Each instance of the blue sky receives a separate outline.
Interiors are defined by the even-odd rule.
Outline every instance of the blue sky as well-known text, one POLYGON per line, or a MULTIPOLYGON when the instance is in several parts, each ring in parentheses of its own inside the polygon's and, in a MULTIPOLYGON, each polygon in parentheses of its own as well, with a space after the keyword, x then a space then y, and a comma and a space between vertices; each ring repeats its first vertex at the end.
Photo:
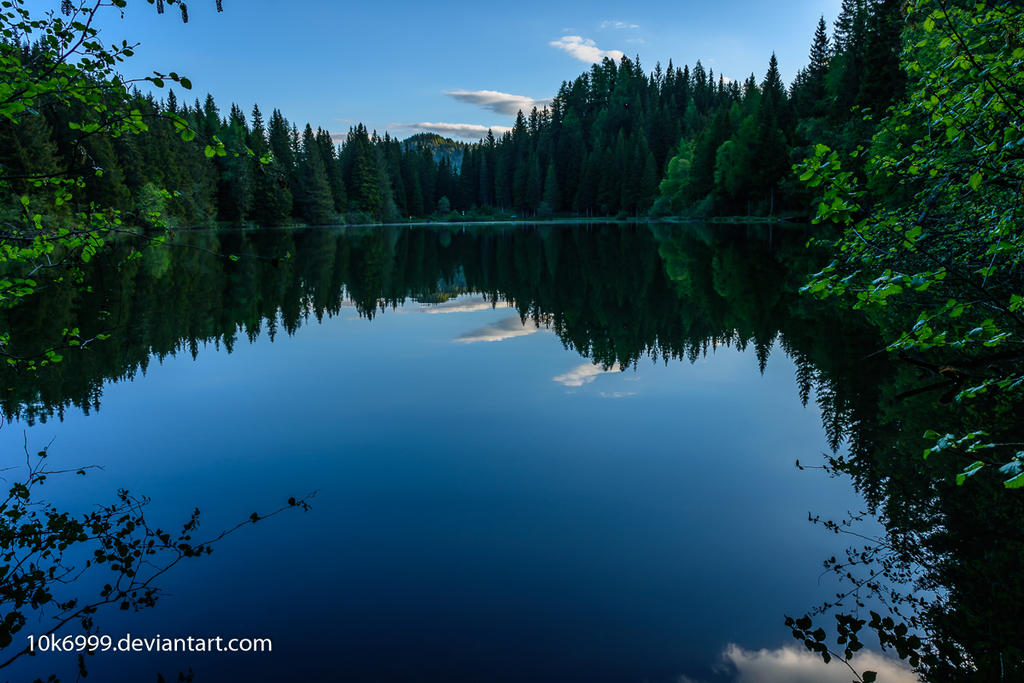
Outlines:
MULTIPOLYGON (((106 41, 125 38, 142 44, 125 70, 128 75, 144 75, 154 69, 184 73, 194 82, 193 96, 212 92, 223 111, 234 101, 248 111, 256 101, 266 112, 277 106, 291 120, 343 134, 355 120, 402 137, 430 128, 447 135, 476 139, 482 127, 511 125, 517 105, 552 97, 563 80, 572 79, 603 54, 639 55, 647 71, 659 61, 692 64, 698 59, 718 73, 741 80, 752 71, 761 79, 774 50, 787 83, 804 63, 818 16, 823 15, 831 27, 841 0, 791 0, 767 3, 752 0, 621 2, 473 3, 452 1, 431 3, 300 0, 286 3, 263 0, 224 0, 224 13, 215 13, 214 0, 189 0, 190 22, 183 26, 174 11, 158 17, 153 6, 141 0, 130 0, 123 22, 112 9, 100 23, 106 41)), ((30 7, 56 7, 57 1, 30 0, 30 7)))

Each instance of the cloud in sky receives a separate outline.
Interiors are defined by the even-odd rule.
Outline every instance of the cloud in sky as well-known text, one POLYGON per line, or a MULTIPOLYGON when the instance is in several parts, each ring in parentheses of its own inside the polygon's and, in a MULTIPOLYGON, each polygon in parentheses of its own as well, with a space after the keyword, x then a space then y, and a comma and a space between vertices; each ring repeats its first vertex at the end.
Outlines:
POLYGON ((604 20, 600 25, 601 30, 610 28, 619 30, 626 29, 637 29, 640 27, 636 24, 615 20, 604 20))
POLYGON ((592 363, 585 363, 575 367, 567 373, 552 378, 553 381, 567 387, 579 387, 594 381, 596 377, 602 374, 614 372, 619 372, 621 368, 617 363, 607 369, 592 363))
POLYGON ((542 329, 530 319, 524 324, 518 316, 509 316, 492 325, 465 332, 457 337, 452 341, 459 343, 493 342, 533 334, 542 329))
POLYGON ((598 47, 593 40, 576 35, 565 35, 555 41, 550 41, 550 45, 566 52, 579 60, 590 63, 598 63, 606 57, 618 60, 625 56, 621 50, 605 50, 598 47))
POLYGON ((487 131, 491 130, 496 137, 512 129, 506 126, 487 126, 475 124, 438 122, 419 122, 421 123, 400 124, 393 127, 396 131, 409 133, 434 132, 446 137, 457 137, 474 141, 486 137, 487 131))
POLYGON ((538 100, 526 96, 507 93, 491 90, 454 90, 452 91, 444 91, 444 94, 458 101, 479 106, 494 112, 505 115, 514 116, 521 110, 527 113, 534 107, 540 109, 551 105, 551 98, 538 100))
MULTIPOLYGON (((826 665, 819 656, 793 646, 786 646, 773 650, 748 651, 734 644, 729 644, 723 654, 724 661, 735 669, 735 683, 776 683, 783 680, 789 683, 848 683, 851 678, 851 672, 837 661, 826 665)), ((918 677, 902 662, 876 653, 863 651, 852 657, 851 664, 858 671, 872 670, 878 672, 878 680, 890 683, 919 683, 918 677)))

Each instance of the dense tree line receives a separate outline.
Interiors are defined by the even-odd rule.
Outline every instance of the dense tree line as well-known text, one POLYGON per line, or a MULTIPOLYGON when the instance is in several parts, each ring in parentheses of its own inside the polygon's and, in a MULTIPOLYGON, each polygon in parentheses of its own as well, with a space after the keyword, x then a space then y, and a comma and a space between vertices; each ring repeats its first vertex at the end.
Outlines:
POLYGON ((880 115, 903 91, 904 76, 899 64, 902 21, 901 4, 893 0, 845 0, 830 39, 824 18, 820 19, 810 48, 809 61, 787 89, 773 54, 762 80, 751 74, 742 84, 706 69, 699 60, 693 67, 659 66, 646 75, 638 59, 604 60, 571 82, 564 82, 549 108, 519 114, 511 131, 496 139, 491 135, 466 150, 454 201, 457 208, 490 207, 532 215, 567 213, 590 216, 633 216, 653 210, 654 215, 770 215, 782 211, 807 215, 813 198, 792 175, 791 166, 806 157, 816 142, 840 140, 844 150, 868 144, 874 128, 871 117, 880 115))
MULTIPOLYGON (((357 124, 339 145, 327 130, 291 124, 277 108, 266 119, 257 104, 248 115, 234 104, 223 114, 212 96, 181 103, 172 89, 164 100, 136 94, 131 105, 147 135, 90 135, 77 123, 92 116, 83 107, 45 106, 35 115, 0 123, 0 167, 10 181, 1 211, 8 216, 18 215, 21 195, 46 195, 32 184, 33 176, 85 171, 85 192, 76 198, 79 204, 90 203, 122 212, 137 224, 148 225, 159 215, 164 222, 191 226, 211 223, 277 225, 299 222, 316 225, 343 222, 373 222, 434 213, 442 196, 454 194, 455 174, 448 154, 435 161, 432 145, 401 142, 387 134, 381 137, 357 124)), ((56 223, 67 211, 50 204, 46 216, 56 223)))
POLYGON ((784 88, 774 54, 760 84, 752 73, 740 89, 727 90, 732 96, 717 101, 705 120, 706 125, 694 134, 685 134, 675 156, 669 161, 656 213, 771 215, 782 211, 804 215, 813 200, 789 169, 808 155, 815 144, 826 140, 848 151, 869 144, 877 119, 902 93, 905 79, 899 65, 902 21, 901 3, 888 0, 845 0, 830 39, 824 19, 820 19, 811 45, 808 65, 799 71, 790 88, 784 88))
MULTIPOLYGON (((43 106, 37 115, 0 123, 0 164, 9 178, 63 172, 70 168, 100 170, 87 176, 87 192, 77 199, 126 212, 144 226, 157 213, 181 225, 236 224, 375 222, 442 214, 548 216, 635 216, 648 213, 706 215, 808 214, 812 198, 789 171, 819 140, 839 141, 844 150, 867 143, 874 127, 864 113, 882 113, 904 87, 898 59, 901 23, 900 3, 893 0, 845 0, 831 38, 822 18, 814 35, 808 62, 787 89, 773 54, 762 80, 751 74, 741 85, 701 65, 643 70, 639 58, 606 59, 560 87, 549 108, 519 113, 510 131, 469 146, 426 135, 403 141, 356 124, 340 142, 325 129, 291 124, 277 108, 266 118, 258 106, 248 113, 233 104, 223 113, 211 95, 185 103, 171 90, 163 100, 136 94, 133 104, 148 135, 91 135, 69 125, 91 118, 85 107, 43 106), (182 135, 181 122, 186 122, 203 146, 182 135)), ((18 197, 33 189, 24 181, 13 181, 4 213, 16 214, 18 197)))

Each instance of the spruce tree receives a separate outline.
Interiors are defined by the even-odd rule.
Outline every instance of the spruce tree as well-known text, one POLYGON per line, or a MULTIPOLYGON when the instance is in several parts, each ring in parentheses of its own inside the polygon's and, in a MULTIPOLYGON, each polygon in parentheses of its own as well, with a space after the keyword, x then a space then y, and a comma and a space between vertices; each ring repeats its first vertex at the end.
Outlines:
POLYGON ((906 82, 906 75, 900 65, 901 33, 903 26, 902 8, 903 4, 900 0, 878 0, 873 3, 865 25, 865 48, 863 62, 863 74, 855 103, 869 109, 878 117, 902 92, 906 82))
POLYGON ((831 50, 824 17, 820 17, 810 49, 808 65, 802 72, 803 76, 798 87, 794 87, 794 95, 798 100, 797 104, 801 114, 808 116, 820 116, 827 112, 825 100, 826 89, 826 77, 831 56, 831 50))
POLYGON ((350 131, 343 151, 346 157, 344 182, 348 192, 350 205, 375 219, 379 218, 384 204, 384 197, 380 185, 376 154, 373 149, 365 126, 359 124, 350 131))
POLYGON ((548 165, 544 180, 544 187, 541 206, 546 208, 546 212, 557 212, 561 210, 561 202, 556 168, 553 160, 550 160, 548 165))
MULTIPOLYGON (((247 155, 229 155, 215 158, 218 174, 218 215, 221 220, 234 224, 241 223, 249 213, 253 198, 253 186, 252 165, 247 155)), ((245 117, 238 105, 232 104, 228 120, 222 123, 217 137, 231 149, 238 149, 244 147, 249 134, 245 117)), ((216 111, 212 104, 213 100, 209 97, 208 105, 216 111)))
POLYGON ((261 225, 278 225, 287 221, 292 211, 292 197, 287 177, 280 161, 273 153, 264 126, 263 117, 258 105, 254 105, 248 146, 253 152, 254 195, 251 218, 261 225), (267 163, 263 163, 268 155, 267 163))
POLYGON ((754 148, 754 179, 766 196, 768 215, 774 215, 778 182, 789 170, 788 146, 784 129, 788 105, 785 91, 780 78, 777 59, 773 52, 769 64, 769 68, 762 86, 762 96, 757 116, 757 136, 754 148))
POLYGON ((307 223, 314 225, 324 225, 335 221, 334 204, 322 155, 311 127, 307 122, 303 133, 297 172, 298 181, 295 198, 296 207, 307 223))

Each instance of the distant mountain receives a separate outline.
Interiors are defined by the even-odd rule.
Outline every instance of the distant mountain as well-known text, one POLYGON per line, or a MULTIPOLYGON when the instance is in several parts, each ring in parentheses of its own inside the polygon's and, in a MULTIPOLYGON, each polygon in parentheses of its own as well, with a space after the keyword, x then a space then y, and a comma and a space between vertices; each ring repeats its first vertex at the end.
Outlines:
POLYGON ((419 148, 431 150, 435 163, 439 163, 442 159, 447 158, 456 172, 460 170, 464 154, 467 144, 443 137, 435 133, 424 132, 412 136, 401 142, 406 149, 413 148, 419 148))

